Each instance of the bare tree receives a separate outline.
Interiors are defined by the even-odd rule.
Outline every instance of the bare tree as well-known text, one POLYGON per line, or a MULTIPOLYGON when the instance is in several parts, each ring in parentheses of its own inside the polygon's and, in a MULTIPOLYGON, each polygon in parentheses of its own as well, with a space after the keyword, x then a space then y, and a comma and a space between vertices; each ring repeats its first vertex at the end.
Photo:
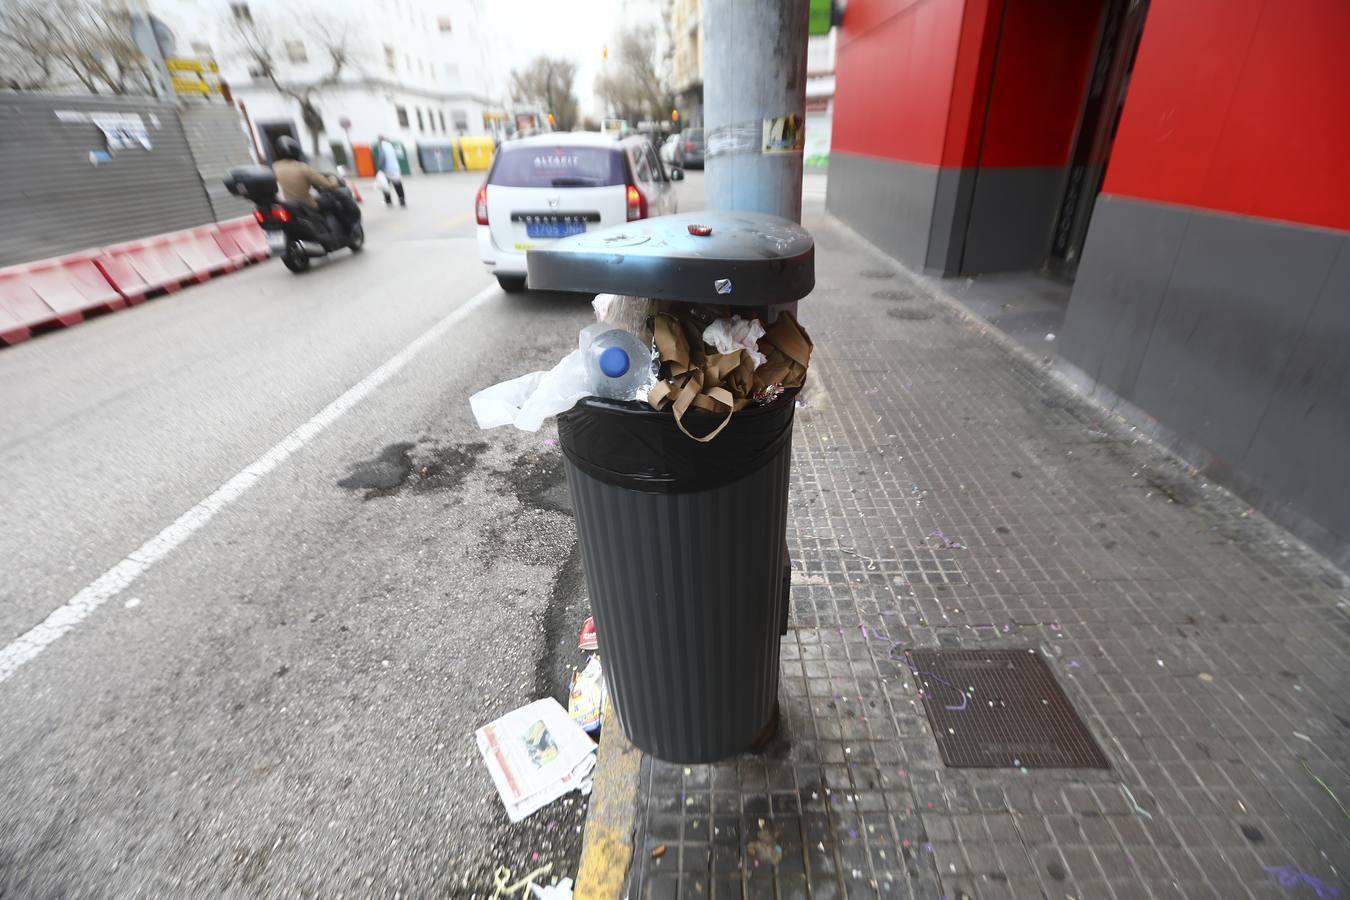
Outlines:
POLYGON ((0 50, 3 54, 0 84, 15 90, 49 90, 77 87, 94 94, 141 94, 153 92, 153 79, 148 63, 132 39, 132 15, 128 7, 114 0, 7 0, 0 12, 0 50))
POLYGON ((524 68, 511 72, 511 96, 514 101, 539 105, 547 112, 553 114, 557 129, 570 132, 575 126, 578 118, 578 102, 573 88, 577 69, 576 63, 570 60, 540 55, 524 68))
POLYGON ((264 21, 249 17, 232 19, 232 27, 238 51, 247 60, 251 76, 267 80, 277 92, 294 100, 300 108, 301 118, 311 135, 313 156, 317 159, 320 154, 321 137, 325 130, 319 102, 324 90, 339 83, 344 72, 357 66, 357 56, 345 23, 333 28, 327 27, 319 16, 306 25, 306 33, 316 37, 320 52, 327 62, 327 72, 316 79, 299 78, 288 73, 284 43, 264 21))
POLYGON ((595 86, 596 92, 614 114, 635 124, 643 118, 662 119, 671 105, 671 93, 667 86, 658 52, 657 29, 651 26, 626 28, 619 32, 612 44, 607 70, 598 77, 595 86))

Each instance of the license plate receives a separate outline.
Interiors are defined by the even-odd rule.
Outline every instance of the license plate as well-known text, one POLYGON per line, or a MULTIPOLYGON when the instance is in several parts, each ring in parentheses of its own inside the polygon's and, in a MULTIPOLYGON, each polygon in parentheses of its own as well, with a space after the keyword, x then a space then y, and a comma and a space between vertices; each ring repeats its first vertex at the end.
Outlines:
POLYGON ((281 232, 267 232, 267 243, 270 250, 275 253, 280 253, 285 251, 287 243, 285 234, 281 232))
POLYGON ((526 225, 527 236, 531 238, 561 238, 585 232, 585 223, 532 223, 526 225))

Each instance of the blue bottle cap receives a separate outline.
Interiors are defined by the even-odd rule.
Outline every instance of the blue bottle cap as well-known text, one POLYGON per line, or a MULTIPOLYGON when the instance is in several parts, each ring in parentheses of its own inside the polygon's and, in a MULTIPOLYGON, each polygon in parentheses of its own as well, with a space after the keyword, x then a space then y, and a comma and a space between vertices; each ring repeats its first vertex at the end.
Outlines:
POLYGON ((603 374, 612 378, 619 378, 629 370, 629 356, 621 347, 608 347, 599 354, 599 367, 603 374))

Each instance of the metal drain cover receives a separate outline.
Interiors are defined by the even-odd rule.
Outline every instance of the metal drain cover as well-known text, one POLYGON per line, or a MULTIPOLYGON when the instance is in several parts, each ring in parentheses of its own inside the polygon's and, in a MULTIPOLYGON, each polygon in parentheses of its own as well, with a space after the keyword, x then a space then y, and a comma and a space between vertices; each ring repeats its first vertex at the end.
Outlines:
POLYGON ((1079 717, 1039 653, 1025 650, 914 650, 906 652, 945 766, 967 768, 1110 768, 1107 760, 1083 721, 1079 717))

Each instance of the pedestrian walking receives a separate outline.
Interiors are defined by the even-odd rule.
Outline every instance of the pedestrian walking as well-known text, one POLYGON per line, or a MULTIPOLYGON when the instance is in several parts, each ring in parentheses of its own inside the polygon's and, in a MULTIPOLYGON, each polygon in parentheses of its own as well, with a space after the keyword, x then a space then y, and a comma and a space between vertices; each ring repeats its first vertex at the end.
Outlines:
POLYGON ((398 155, 392 142, 386 137, 381 134, 378 138, 379 161, 380 169, 377 185, 382 192, 387 206, 392 206, 391 188, 397 194, 401 208, 406 206, 406 201, 398 155))

